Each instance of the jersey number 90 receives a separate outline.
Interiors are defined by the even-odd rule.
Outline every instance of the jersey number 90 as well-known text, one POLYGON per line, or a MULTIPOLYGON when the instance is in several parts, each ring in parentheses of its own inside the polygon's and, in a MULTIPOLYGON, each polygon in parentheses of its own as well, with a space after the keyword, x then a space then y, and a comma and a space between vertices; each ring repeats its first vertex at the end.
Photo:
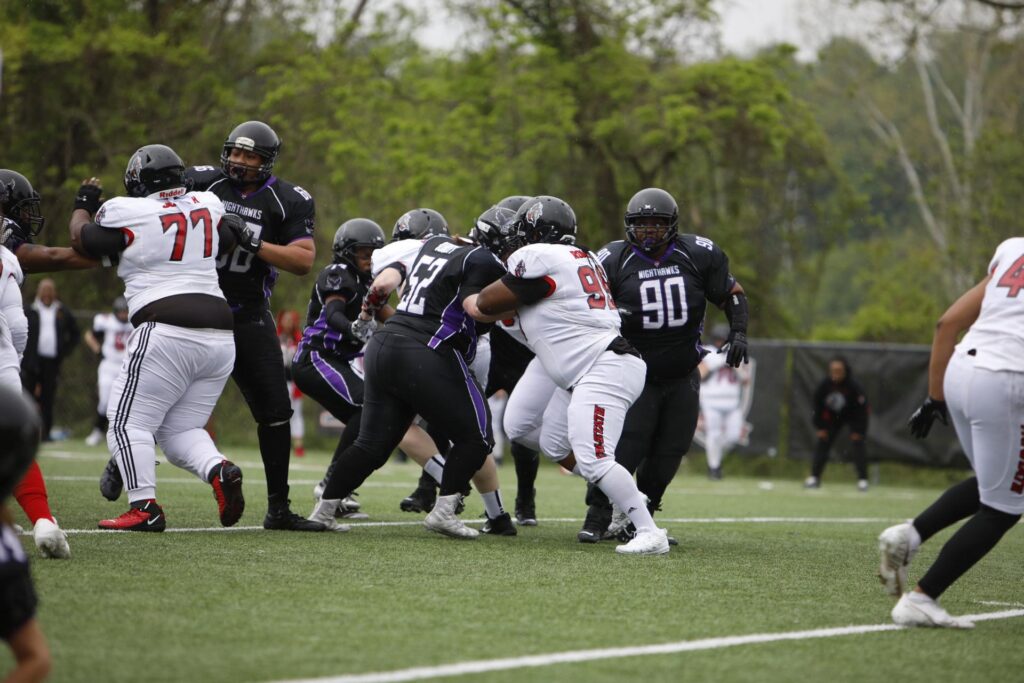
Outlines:
POLYGON ((688 316, 685 292, 685 281, 681 275, 660 280, 649 280, 641 283, 640 287, 643 321, 643 329, 661 329, 666 326, 670 328, 685 326, 688 316))

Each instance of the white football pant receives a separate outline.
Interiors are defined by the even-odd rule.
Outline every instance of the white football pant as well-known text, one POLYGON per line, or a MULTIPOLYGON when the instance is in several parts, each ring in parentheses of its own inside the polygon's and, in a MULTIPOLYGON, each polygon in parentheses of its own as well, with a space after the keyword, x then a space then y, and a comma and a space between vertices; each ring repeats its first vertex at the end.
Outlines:
POLYGON ((742 409, 729 406, 722 408, 712 405, 706 405, 702 403, 701 408, 703 415, 705 430, 705 445, 707 466, 712 469, 720 468, 725 453, 731 449, 740 441, 744 420, 744 415, 742 409))
POLYGON ((203 427, 209 418, 231 372, 236 357, 232 331, 187 328, 149 322, 135 329, 129 338, 121 369, 113 385, 107 414, 110 424, 107 434, 108 445, 118 464, 130 502, 155 498, 156 483, 154 438, 170 462, 194 474, 205 482, 212 468, 224 459, 203 427))

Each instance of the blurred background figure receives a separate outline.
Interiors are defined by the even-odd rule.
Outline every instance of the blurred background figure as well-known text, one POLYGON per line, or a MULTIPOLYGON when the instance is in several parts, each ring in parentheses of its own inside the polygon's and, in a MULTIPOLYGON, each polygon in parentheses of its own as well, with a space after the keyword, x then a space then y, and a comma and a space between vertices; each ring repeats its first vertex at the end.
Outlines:
POLYGON ((714 481, 722 479, 722 463, 724 455, 743 440, 745 423, 745 407, 750 405, 748 395, 751 385, 752 363, 732 369, 726 362, 727 355, 715 352, 726 343, 730 330, 728 324, 718 324, 713 327, 711 337, 714 350, 701 361, 700 367, 702 382, 700 393, 700 409, 704 428, 708 478, 714 481))
POLYGON ((293 381, 291 371, 291 364, 302 336, 302 321, 298 311, 287 309, 279 312, 277 318, 277 330, 283 355, 289 396, 291 401, 292 413, 290 424, 293 451, 296 457, 301 457, 305 456, 304 443, 304 422, 302 410, 302 394, 293 381))
POLYGON ((97 374, 98 399, 96 420, 93 429, 85 440, 86 444, 90 446, 105 445, 108 425, 107 410, 111 386, 119 371, 124 356, 126 343, 133 329, 128 317, 128 307, 126 299, 120 295, 113 301, 113 312, 97 314, 94 318, 92 328, 84 333, 85 342, 92 352, 100 357, 100 361, 97 374))
POLYGON ((864 442, 868 425, 869 403, 862 387, 853 379, 850 365, 844 357, 836 356, 828 364, 828 375, 819 385, 814 394, 813 424, 817 431, 817 443, 813 461, 811 474, 805 481, 805 488, 819 488, 831 446, 844 426, 848 425, 851 452, 858 479, 857 486, 860 491, 866 491, 868 487, 866 455, 864 442))
POLYGON ((73 314, 58 298, 56 285, 52 279, 44 278, 38 285, 34 302, 26 310, 29 326, 29 335, 22 366, 22 379, 25 387, 36 399, 39 404, 43 420, 42 441, 52 441, 53 413, 59 379, 60 365, 78 343, 80 334, 73 314))
POLYGON ((505 408, 507 403, 508 395, 503 389, 499 390, 487 398, 493 421, 493 436, 495 444, 492 453, 495 460, 496 464, 501 465, 506 451, 507 439, 503 429, 503 419, 505 408))

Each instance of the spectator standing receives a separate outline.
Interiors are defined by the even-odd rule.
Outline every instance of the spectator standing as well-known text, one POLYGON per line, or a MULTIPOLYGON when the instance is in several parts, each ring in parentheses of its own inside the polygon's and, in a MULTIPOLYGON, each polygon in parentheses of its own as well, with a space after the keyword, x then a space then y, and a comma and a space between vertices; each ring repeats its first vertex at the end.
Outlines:
POLYGON ((291 370, 291 364, 302 336, 302 322, 298 311, 287 309, 279 312, 277 318, 277 330, 283 355, 288 392, 291 402, 292 414, 290 425, 293 450, 296 457, 301 457, 305 456, 304 443, 304 422, 302 410, 302 399, 303 395, 294 382, 291 370))
POLYGON ((29 324, 29 338, 23 363, 23 382, 39 403, 43 420, 42 441, 52 441, 53 411, 57 393, 60 365, 78 343, 80 334, 73 313, 59 300, 56 285, 52 279, 44 278, 38 285, 35 300, 26 312, 29 324))

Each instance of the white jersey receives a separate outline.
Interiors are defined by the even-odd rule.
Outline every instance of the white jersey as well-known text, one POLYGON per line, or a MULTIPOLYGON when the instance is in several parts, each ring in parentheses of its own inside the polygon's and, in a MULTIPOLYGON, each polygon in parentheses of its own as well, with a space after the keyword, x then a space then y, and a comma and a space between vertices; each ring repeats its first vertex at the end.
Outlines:
POLYGON ((1010 238, 998 246, 988 268, 990 279, 986 286, 979 316, 956 348, 964 351, 977 350, 974 366, 987 370, 1024 372, 1024 238, 1010 238))
POLYGON ((604 269, 594 254, 573 245, 540 243, 526 246, 513 253, 508 260, 509 273, 518 279, 544 279, 550 287, 547 295, 536 303, 519 307, 519 322, 528 346, 537 356, 552 379, 562 388, 570 389, 619 335, 620 317, 610 294, 604 269))
POLYGON ((20 373, 20 360, 27 338, 27 321, 24 312, 20 287, 24 278, 19 262, 13 253, 0 244, 0 375, 14 377, 20 373))
POLYGON ((713 351, 701 361, 708 371, 701 385, 700 394, 700 404, 705 405, 713 405, 720 409, 734 409, 740 407, 743 387, 743 378, 739 370, 728 366, 726 362, 727 355, 713 351))
POLYGON ((391 265, 400 264, 404 267, 406 274, 411 269, 412 265, 424 244, 424 240, 407 239, 389 243, 381 248, 374 250, 371 257, 371 275, 374 279, 387 267, 391 265))
POLYGON ((129 321, 121 322, 113 313, 102 313, 96 315, 93 320, 92 331, 97 335, 102 335, 101 357, 103 362, 121 364, 128 339, 134 328, 129 321))
POLYGON ((126 235, 127 245, 120 257, 118 274, 125 282, 125 293, 131 316, 150 303, 171 296, 185 294, 203 294, 224 298, 218 283, 216 260, 218 253, 218 226, 225 211, 220 199, 211 192, 184 192, 181 188, 153 194, 145 198, 116 197, 103 204, 96 216, 96 223, 105 228, 120 230, 126 235))
POLYGON ((509 319, 499 320, 494 324, 499 327, 516 341, 525 346, 529 346, 518 316, 509 319))

